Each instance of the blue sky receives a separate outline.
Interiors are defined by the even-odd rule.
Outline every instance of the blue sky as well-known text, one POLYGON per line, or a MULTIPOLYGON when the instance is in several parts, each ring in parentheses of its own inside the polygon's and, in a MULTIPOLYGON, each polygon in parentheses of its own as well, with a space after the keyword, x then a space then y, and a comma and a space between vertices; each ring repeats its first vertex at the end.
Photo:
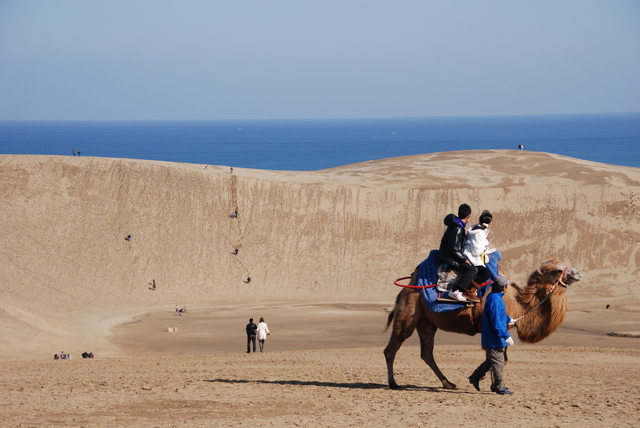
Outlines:
POLYGON ((0 0, 0 120, 167 120, 410 117, 587 113, 640 111, 640 1, 489 1, 379 1, 371 0, 275 1, 6 1, 0 0))

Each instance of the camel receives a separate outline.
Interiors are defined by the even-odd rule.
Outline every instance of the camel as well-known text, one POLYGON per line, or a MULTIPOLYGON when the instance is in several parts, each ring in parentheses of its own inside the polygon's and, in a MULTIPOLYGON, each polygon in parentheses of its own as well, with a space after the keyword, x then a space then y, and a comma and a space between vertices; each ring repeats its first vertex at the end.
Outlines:
MULTIPOLYGON (((393 365, 396 354, 406 339, 417 329, 421 347, 421 357, 437 376, 445 389, 456 389, 456 385, 448 380, 437 366, 433 354, 435 333, 438 329, 473 336, 480 331, 482 314, 486 293, 478 304, 462 304, 460 309, 449 312, 436 313, 429 310, 421 297, 421 293, 414 288, 403 288, 398 295, 393 311, 389 314, 385 333, 393 321, 391 338, 384 351, 387 367, 389 388, 400 389, 393 375, 393 365)), ((518 319, 516 326, 519 339, 526 343, 537 343, 552 334, 564 320, 567 309, 566 291, 568 286, 583 279, 581 274, 574 268, 564 266, 556 259, 545 262, 528 277, 527 285, 523 288, 513 283, 506 289, 504 299, 508 314, 513 318, 518 319)), ((413 274, 409 285, 416 285, 418 268, 413 274)))

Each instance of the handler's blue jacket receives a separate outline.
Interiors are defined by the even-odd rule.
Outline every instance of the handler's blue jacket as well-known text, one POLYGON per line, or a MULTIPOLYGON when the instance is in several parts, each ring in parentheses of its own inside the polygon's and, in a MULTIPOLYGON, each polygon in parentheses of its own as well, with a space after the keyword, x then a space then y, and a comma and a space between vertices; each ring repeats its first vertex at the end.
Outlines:
POLYGON ((483 348, 503 348, 507 346, 505 340, 510 337, 507 327, 510 319, 506 312, 506 306, 503 300, 504 292, 497 293, 491 292, 486 299, 482 318, 481 341, 483 348))

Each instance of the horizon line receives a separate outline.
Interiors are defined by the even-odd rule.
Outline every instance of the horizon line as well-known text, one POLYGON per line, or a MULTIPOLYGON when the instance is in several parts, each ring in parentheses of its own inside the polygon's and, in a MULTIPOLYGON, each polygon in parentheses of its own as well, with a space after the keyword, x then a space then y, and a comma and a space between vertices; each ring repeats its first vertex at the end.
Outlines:
POLYGON ((477 115, 437 116, 390 116, 368 117, 356 117, 294 118, 247 118, 225 119, 0 119, 0 122, 211 122, 216 121, 220 122, 243 121, 319 121, 360 120, 377 120, 412 119, 439 119, 490 118, 513 117, 533 117, 568 116, 585 116, 626 115, 640 114, 640 111, 618 111, 616 112, 567 113, 547 113, 513 114, 477 115))

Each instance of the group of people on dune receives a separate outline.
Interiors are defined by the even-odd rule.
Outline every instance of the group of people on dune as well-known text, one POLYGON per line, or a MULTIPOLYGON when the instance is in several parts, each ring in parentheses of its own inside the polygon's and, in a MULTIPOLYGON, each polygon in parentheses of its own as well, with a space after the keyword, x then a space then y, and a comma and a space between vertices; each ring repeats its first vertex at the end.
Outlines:
POLYGON ((492 214, 486 210, 481 213, 478 223, 473 225, 466 232, 466 227, 471 217, 472 210, 468 204, 461 204, 458 210, 458 217, 451 213, 445 217, 444 222, 447 227, 442 237, 439 252, 439 261, 458 273, 460 277, 454 289, 449 292, 449 296, 458 301, 477 300, 476 285, 472 286, 472 280, 477 284, 492 278, 491 292, 486 299, 482 317, 481 342, 486 354, 485 360, 467 380, 480 391, 480 380, 491 370, 493 377, 492 391, 502 395, 514 393, 504 385, 503 370, 506 360, 506 346, 513 346, 514 342, 508 331, 508 327, 515 325, 516 321, 506 313, 506 306, 503 300, 504 291, 510 283, 506 277, 499 274, 498 263, 502 257, 501 253, 489 247, 488 235, 492 221, 492 214))

